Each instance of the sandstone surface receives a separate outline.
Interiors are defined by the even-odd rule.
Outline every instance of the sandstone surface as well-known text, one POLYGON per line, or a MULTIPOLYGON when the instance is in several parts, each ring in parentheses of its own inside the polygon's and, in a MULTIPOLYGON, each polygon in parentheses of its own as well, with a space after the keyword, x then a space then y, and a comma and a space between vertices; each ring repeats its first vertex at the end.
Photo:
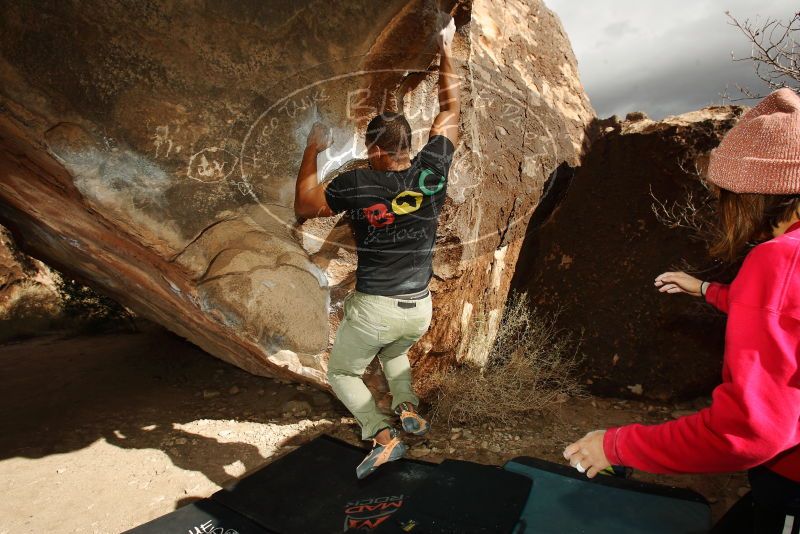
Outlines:
POLYGON ((325 385, 326 356, 340 315, 342 298, 354 286, 355 257, 348 229, 340 219, 296 221, 292 209, 294 182, 307 130, 319 118, 334 126, 335 144, 321 161, 323 176, 361 155, 365 122, 380 108, 403 109, 415 130, 414 149, 421 147, 436 109, 435 35, 441 9, 456 20, 455 54, 463 92, 462 136, 451 175, 435 254, 434 321, 411 355, 417 368, 469 359, 480 363, 497 328, 527 224, 547 178, 560 163, 577 164, 594 114, 582 88, 569 42, 556 16, 540 0, 224 2, 92 2, 3 2, 0 29, 0 218, 26 252, 69 274, 221 358, 250 372, 325 385))

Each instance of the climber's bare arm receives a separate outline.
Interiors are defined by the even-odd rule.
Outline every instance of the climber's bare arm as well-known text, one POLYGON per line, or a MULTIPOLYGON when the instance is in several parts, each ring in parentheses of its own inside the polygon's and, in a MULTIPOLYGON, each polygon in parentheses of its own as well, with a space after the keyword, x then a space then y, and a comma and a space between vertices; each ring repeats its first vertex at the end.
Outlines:
POLYGON ((458 143, 459 133, 460 103, 460 81, 454 71, 451 59, 451 50, 452 40, 455 30, 455 24, 451 18, 448 25, 440 33, 438 37, 440 52, 440 63, 438 84, 439 112, 435 118, 429 136, 442 135, 448 137, 455 147, 458 143))
POLYGON ((318 217, 325 217, 334 215, 329 206, 325 197, 325 190, 326 184, 319 184, 317 174, 317 158, 318 154, 328 148, 332 143, 331 131, 320 123, 315 123, 308 137, 298 175, 295 194, 294 209, 295 215, 299 218, 308 219, 318 217))

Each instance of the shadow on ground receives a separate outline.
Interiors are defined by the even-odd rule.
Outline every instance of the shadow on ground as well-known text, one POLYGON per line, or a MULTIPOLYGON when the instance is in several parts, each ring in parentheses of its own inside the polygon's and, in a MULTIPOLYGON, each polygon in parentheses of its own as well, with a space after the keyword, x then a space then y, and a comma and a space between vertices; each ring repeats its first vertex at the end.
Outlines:
MULTIPOLYGON (((176 467, 202 473, 215 484, 222 486, 234 478, 224 467, 241 461, 238 476, 264 465, 269 459, 252 443, 226 441, 188 431, 179 426, 203 420, 263 423, 277 426, 292 425, 301 420, 319 420, 325 415, 340 417, 341 408, 325 393, 309 389, 299 390, 270 379, 251 375, 210 356, 193 345, 166 331, 152 328, 142 333, 62 338, 51 336, 0 346, 0 389, 4 394, 0 415, 7 430, 0 435, 0 460, 18 457, 35 459, 82 449, 101 439, 122 449, 156 449, 164 452, 176 467), (284 413, 287 404, 301 407, 300 413, 284 413)), ((268 444, 279 448, 298 444, 321 432, 318 426, 268 444)), ((265 443, 274 438, 263 436, 265 443)))

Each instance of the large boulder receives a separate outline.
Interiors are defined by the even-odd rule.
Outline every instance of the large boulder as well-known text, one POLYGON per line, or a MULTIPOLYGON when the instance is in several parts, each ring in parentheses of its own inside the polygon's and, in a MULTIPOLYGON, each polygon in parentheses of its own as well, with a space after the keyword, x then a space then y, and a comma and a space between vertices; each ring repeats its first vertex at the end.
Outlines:
POLYGON ((458 71, 463 78, 463 136, 452 172, 435 257, 433 326, 411 354, 418 367, 465 358, 481 362, 486 343, 471 345, 465 340, 493 338, 530 213, 538 202, 547 175, 562 162, 577 163, 593 113, 580 84, 569 42, 557 18, 539 0, 280 2, 96 2, 4 2, 0 30, 0 216, 27 252, 70 274, 223 359, 252 372, 325 385, 326 357, 345 295, 354 285, 355 256, 346 223, 339 219, 296 221, 292 209, 295 178, 306 131, 318 117, 334 125, 335 145, 321 160, 325 176, 360 155, 366 121, 382 107, 404 109, 415 129, 414 148, 420 148, 436 110, 435 35, 440 20, 436 6, 448 10, 459 26, 454 45, 458 71))
POLYGON ((714 219, 713 202, 700 180, 709 154, 742 113, 742 107, 711 107, 655 122, 641 113, 630 113, 624 122, 613 118, 594 124, 599 136, 570 182, 557 185, 563 198, 554 213, 539 227, 530 226, 512 285, 516 290, 527 290, 532 305, 542 313, 559 313, 559 325, 582 334, 582 351, 585 356, 585 377, 595 392, 606 394, 650 397, 663 400, 705 395, 720 379, 725 317, 697 298, 660 294, 654 287, 654 277, 667 270, 691 270, 703 279, 729 278, 733 270, 712 261, 707 252, 708 225, 714 219))

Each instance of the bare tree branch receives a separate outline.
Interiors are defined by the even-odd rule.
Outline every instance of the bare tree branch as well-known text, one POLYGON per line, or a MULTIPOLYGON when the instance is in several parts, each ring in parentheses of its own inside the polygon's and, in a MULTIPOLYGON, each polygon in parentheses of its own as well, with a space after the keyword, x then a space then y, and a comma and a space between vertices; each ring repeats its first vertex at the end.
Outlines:
POLYGON ((652 199, 651 209, 659 223, 671 229, 681 229, 687 231, 690 239, 709 244, 715 239, 716 226, 713 219, 716 209, 716 199, 709 189, 696 155, 678 158, 677 165, 685 176, 694 178, 704 187, 704 191, 697 193, 689 186, 685 186, 685 192, 679 201, 675 201, 670 204, 658 198, 650 186, 650 195, 652 199))
MULTIPOLYGON (((753 61, 756 76, 773 90, 788 87, 799 93, 800 89, 797 85, 800 80, 800 12, 795 13, 789 21, 785 22, 778 19, 768 18, 762 23, 753 22, 749 19, 737 20, 730 12, 726 12, 730 25, 738 29, 751 43, 750 57, 737 58, 731 51, 732 62, 753 61)), ((727 90, 721 95, 724 100, 732 101, 756 99, 763 96, 737 84, 737 89, 743 94, 743 98, 730 98, 727 90)))
POLYGON ((651 208, 658 222, 670 229, 679 229, 688 230, 690 239, 708 243, 711 232, 711 227, 708 214, 708 208, 709 200, 704 198, 698 198, 692 191, 687 189, 685 196, 680 202, 677 201, 669 204, 657 198, 651 188, 650 193, 652 200, 651 208))

